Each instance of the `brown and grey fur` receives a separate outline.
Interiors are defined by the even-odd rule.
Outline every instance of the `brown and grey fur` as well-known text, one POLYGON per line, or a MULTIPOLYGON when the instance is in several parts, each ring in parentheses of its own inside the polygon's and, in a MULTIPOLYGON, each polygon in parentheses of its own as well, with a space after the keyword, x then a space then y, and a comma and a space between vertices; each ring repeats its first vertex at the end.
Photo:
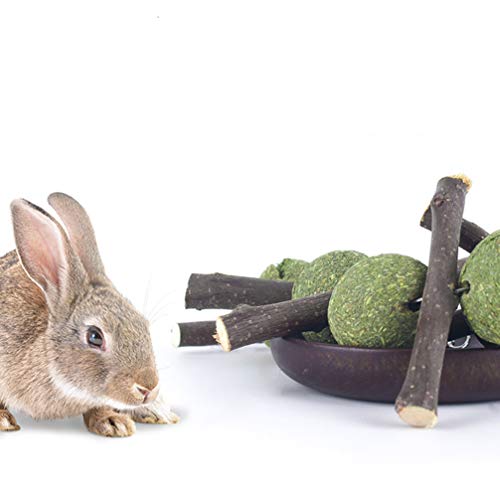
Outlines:
POLYGON ((36 419, 51 419, 82 415, 89 430, 105 436, 129 436, 135 431, 134 421, 149 423, 175 423, 178 418, 156 399, 159 383, 147 321, 113 286, 105 274, 99 255, 91 223, 83 208, 73 199, 61 193, 55 193, 48 199, 65 225, 66 231, 45 211, 23 200, 16 200, 12 205, 13 222, 17 249, 0 258, 0 430, 15 430, 19 428, 10 410, 24 411, 36 419), (91 347, 85 343, 86 328, 91 325, 98 326, 105 334, 108 347, 104 353, 91 347), (146 388, 148 396, 138 391, 146 388))

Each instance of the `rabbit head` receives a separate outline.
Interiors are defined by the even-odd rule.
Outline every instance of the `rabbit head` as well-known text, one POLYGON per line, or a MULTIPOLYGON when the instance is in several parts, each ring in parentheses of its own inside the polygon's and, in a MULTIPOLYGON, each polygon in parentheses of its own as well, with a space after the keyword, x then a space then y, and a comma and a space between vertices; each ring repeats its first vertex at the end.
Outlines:
POLYGON ((52 217, 42 209, 24 200, 15 200, 11 206, 17 251, 23 268, 31 279, 44 293, 48 310, 48 327, 39 340, 43 345, 42 349, 48 363, 51 380, 66 397, 76 399, 90 407, 106 405, 119 409, 131 409, 154 401, 158 393, 159 382, 147 320, 114 287, 106 275, 98 250, 93 229, 89 217, 81 205, 72 198, 62 193, 54 193, 49 198, 49 202, 61 219, 67 231, 52 217))

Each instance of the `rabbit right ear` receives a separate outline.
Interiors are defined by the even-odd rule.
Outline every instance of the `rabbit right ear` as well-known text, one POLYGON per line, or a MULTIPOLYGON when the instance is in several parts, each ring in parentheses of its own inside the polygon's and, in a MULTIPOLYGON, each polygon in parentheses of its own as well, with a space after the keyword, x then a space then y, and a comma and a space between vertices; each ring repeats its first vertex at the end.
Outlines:
POLYGON ((83 265, 91 281, 97 283, 107 280, 104 269, 98 249, 94 231, 89 216, 81 205, 73 198, 63 193, 52 193, 48 199, 49 204, 52 206, 62 220, 68 232, 71 244, 83 265))
POLYGON ((60 310, 66 304, 71 304, 78 292, 85 283, 85 274, 81 264, 75 256, 64 231, 57 221, 42 209, 23 199, 12 201, 11 208, 16 246, 22 265, 29 276, 45 293, 49 306, 53 311, 60 310))

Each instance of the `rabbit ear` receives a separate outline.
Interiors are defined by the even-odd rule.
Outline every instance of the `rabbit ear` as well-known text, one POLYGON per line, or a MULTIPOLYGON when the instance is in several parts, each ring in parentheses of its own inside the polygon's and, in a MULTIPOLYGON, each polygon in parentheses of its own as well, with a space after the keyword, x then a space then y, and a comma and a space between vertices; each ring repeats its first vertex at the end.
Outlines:
POLYGON ((84 268, 92 282, 101 282, 106 280, 105 271, 100 256, 97 245, 94 231, 89 217, 83 207, 73 198, 63 193, 54 193, 49 196, 48 201, 62 220, 68 232, 71 244, 74 250, 82 263, 84 268))
POLYGON ((53 310, 61 305, 71 303, 74 297, 85 283, 85 275, 81 264, 75 256, 64 231, 57 221, 42 209, 25 200, 20 199, 12 202, 11 208, 16 246, 22 265, 29 276, 45 293, 49 304, 53 310))

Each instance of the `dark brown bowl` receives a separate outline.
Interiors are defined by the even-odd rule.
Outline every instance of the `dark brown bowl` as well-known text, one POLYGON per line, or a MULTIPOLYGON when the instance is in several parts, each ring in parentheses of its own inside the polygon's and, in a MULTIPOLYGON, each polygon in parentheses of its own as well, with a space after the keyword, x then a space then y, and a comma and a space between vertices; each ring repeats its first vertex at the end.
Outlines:
MULTIPOLYGON (((403 383, 410 358, 411 349, 372 349, 345 347, 323 343, 309 342, 296 338, 278 338, 271 341, 272 354, 277 364, 284 373, 294 380, 304 385, 328 394, 353 399, 382 402, 394 402, 403 383)), ((446 350, 440 390, 440 403, 462 403, 500 400, 500 349, 471 348, 462 350, 454 349, 446 350)))

